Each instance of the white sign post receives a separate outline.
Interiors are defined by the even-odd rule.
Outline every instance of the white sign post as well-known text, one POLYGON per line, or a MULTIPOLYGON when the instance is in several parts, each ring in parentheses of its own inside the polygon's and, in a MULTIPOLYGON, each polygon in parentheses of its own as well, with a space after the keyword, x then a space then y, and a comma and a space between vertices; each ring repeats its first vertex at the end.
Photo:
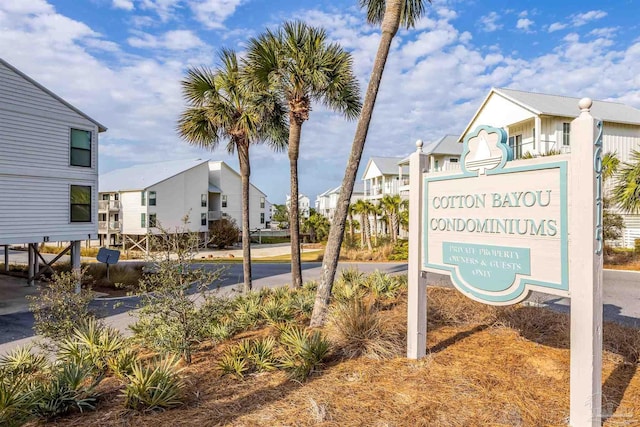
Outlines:
POLYGON ((503 130, 482 125, 465 138, 460 172, 423 173, 427 163, 418 141, 418 150, 410 158, 409 282, 407 357, 422 358, 426 351, 426 285, 421 277, 424 271, 447 274, 456 288, 472 299, 492 305, 510 305, 524 300, 532 290, 571 298, 571 393, 570 423, 574 426, 595 426, 601 423, 602 319, 602 124, 590 115, 591 100, 584 98, 580 103, 581 115, 571 123, 571 154, 512 161, 513 154, 503 130))

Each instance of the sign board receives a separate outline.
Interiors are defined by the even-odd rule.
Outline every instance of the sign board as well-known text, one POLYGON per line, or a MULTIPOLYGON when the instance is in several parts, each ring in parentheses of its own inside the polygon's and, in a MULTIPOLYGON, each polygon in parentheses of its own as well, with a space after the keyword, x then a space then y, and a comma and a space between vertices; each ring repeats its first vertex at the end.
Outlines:
POLYGON ((105 248, 100 248, 96 257, 99 262, 105 263, 108 265, 112 265, 117 263, 121 252, 117 250, 113 250, 105 248))
POLYGON ((513 304, 526 298, 532 289, 567 297, 569 289, 568 266, 568 230, 567 189, 568 155, 509 162, 513 156, 503 129, 481 126, 465 139, 459 173, 425 173, 423 187, 423 270, 450 275, 453 284, 468 297, 481 302, 497 305, 513 304))

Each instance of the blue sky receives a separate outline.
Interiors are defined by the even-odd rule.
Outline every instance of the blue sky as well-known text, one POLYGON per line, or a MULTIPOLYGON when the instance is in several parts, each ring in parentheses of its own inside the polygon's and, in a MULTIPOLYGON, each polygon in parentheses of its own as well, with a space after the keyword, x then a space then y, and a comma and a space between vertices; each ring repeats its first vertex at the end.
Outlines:
MULTIPOLYGON (((175 122, 183 107, 179 83, 188 66, 215 65, 216 51, 225 46, 242 52, 246 39, 289 19, 301 19, 326 29, 331 40, 339 42, 353 54, 356 74, 365 88, 379 40, 378 28, 367 25, 355 0, 1 0, 0 5, 0 56, 109 128, 100 139, 100 172, 105 172, 135 163, 197 157, 224 160, 237 168, 237 160, 220 149, 214 152, 192 148, 175 135, 175 122)), ((434 0, 426 15, 413 31, 401 31, 394 42, 383 80, 362 163, 370 156, 404 156, 413 150, 415 139, 433 141, 448 133, 460 134, 492 86, 618 101, 640 108, 640 2, 629 0, 607 2, 585 1, 505 1, 434 0)), ((303 127, 300 166, 300 190, 311 198, 341 182, 352 139, 355 125, 317 105, 303 127)), ((268 194, 270 201, 282 204, 289 189, 288 160, 285 153, 274 153, 257 146, 252 151, 252 181, 268 194)))

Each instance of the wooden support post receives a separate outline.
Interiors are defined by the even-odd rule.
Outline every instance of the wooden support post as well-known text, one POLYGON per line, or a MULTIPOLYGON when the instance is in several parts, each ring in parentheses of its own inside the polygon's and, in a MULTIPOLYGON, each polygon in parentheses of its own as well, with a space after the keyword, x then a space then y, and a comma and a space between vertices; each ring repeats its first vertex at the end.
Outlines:
POLYGON ((410 187, 409 204, 411 208, 409 212, 409 247, 408 270, 408 314, 407 337, 407 357, 414 359, 422 358, 426 355, 427 309, 426 281, 422 276, 422 219, 423 209, 422 202, 423 184, 423 172, 427 165, 427 156, 422 153, 423 142, 419 140, 416 143, 417 151, 410 156, 410 187))
POLYGON ((81 241, 71 241, 71 265, 72 271, 77 278, 76 287, 76 293, 80 293, 81 287, 81 241))
POLYGON ((9 245, 5 245, 4 248, 4 271, 8 273, 9 271, 9 245))
POLYGON ((40 263, 38 257, 42 257, 41 256, 39 252, 39 245, 37 244, 33 244, 34 256, 34 279, 39 276, 40 270, 40 263))
POLYGON ((34 270, 34 251, 33 246, 30 242, 28 245, 28 286, 33 286, 34 284, 35 271, 34 270))
POLYGON ((593 118, 589 112, 592 102, 589 98, 584 98, 578 103, 581 110, 580 116, 571 123, 571 152, 569 186, 570 203, 569 232, 570 239, 569 266, 571 300, 570 361, 570 425, 575 427, 592 426, 600 426, 602 418, 602 318, 603 314, 602 297, 602 209, 601 142, 602 122, 593 118))

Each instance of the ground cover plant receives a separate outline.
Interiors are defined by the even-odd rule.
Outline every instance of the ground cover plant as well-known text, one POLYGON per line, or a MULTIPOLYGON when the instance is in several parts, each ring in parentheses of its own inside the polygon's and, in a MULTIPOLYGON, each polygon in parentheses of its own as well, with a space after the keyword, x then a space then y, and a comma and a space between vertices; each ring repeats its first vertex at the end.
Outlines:
MULTIPOLYGON (((52 425, 81 426, 136 425, 144 426, 207 425, 402 425, 473 426, 484 425, 564 425, 568 416, 569 394, 569 331, 567 315, 532 306, 492 307, 473 302, 453 289, 428 288, 428 356, 420 361, 404 359, 406 328, 406 277, 377 273, 366 275, 354 269, 343 271, 337 282, 326 328, 307 330, 316 284, 308 282, 302 289, 266 289, 232 298, 212 298, 197 308, 204 321, 200 340, 193 350, 191 363, 177 362, 176 355, 158 361, 147 348, 137 352, 127 372, 116 375, 117 368, 109 368, 98 385, 76 397, 89 399, 95 410, 80 413, 78 407, 52 421, 52 425), (162 384, 163 393, 154 393, 154 384, 162 384)), ((634 425, 640 422, 640 374, 637 369, 640 352, 640 330, 607 323, 604 332, 603 408, 606 425, 634 425)), ((27 356, 22 369, 32 373, 41 362, 27 356)), ((16 366, 17 355, 7 366, 16 366)))

